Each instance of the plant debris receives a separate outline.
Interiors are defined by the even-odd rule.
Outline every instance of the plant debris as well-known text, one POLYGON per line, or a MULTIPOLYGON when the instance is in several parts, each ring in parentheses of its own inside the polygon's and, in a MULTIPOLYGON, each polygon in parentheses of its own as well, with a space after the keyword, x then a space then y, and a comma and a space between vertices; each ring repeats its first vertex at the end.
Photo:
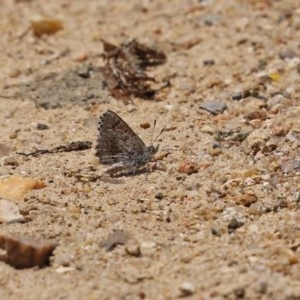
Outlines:
POLYGON ((57 245, 51 242, 42 240, 34 240, 30 238, 20 237, 9 235, 0 235, 0 248, 2 248, 4 253, 1 253, 0 260, 18 269, 30 268, 36 266, 41 267, 45 266, 49 264, 49 259, 57 245))
POLYGON ((40 154, 52 154, 62 152, 82 151, 84 150, 91 149, 92 143, 88 141, 75 141, 77 142, 72 142, 66 145, 61 145, 56 147, 52 149, 41 149, 28 153, 19 152, 16 154, 27 156, 36 156, 40 154))
POLYGON ((45 182, 28 177, 23 177, 19 175, 14 175, 1 181, 0 182, 0 197, 4 198, 8 200, 17 201, 21 201, 27 192, 33 189, 41 189, 45 187, 47 187, 46 186, 45 182))
POLYGON ((20 214, 18 206, 13 202, 5 199, 0 199, 0 223, 4 223, 21 222, 25 222, 25 218, 20 214))
POLYGON ((155 82, 155 79, 144 72, 147 67, 160 65, 166 62, 166 55, 162 52, 149 47, 134 40, 124 43, 119 47, 102 40, 104 47, 104 52, 103 56, 106 62, 104 66, 101 70, 104 77, 104 83, 105 85, 113 96, 119 99, 126 99, 130 96, 136 96, 145 99, 149 99, 153 98, 157 90, 151 88, 149 82, 155 82))

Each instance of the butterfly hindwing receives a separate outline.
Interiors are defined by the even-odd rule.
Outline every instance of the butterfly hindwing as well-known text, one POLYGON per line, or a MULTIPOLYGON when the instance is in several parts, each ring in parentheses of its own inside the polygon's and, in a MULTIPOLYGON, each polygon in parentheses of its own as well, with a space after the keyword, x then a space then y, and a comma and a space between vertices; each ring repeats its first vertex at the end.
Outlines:
POLYGON ((154 153, 150 153, 144 143, 137 135, 127 124, 124 120, 111 110, 109 110, 101 116, 99 124, 99 131, 100 135, 98 141, 96 149, 96 154, 99 158, 101 163, 106 164, 110 164, 122 162, 122 163, 130 165, 139 165, 141 161, 146 161, 150 159, 149 155, 154 153))

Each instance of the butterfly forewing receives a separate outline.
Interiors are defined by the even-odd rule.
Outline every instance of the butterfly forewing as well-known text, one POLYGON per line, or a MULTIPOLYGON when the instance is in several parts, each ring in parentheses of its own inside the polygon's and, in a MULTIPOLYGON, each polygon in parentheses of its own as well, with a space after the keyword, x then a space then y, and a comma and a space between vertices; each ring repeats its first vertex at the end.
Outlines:
POLYGON ((99 124, 99 131, 100 135, 96 149, 96 154, 99 158, 101 163, 105 164, 122 163, 125 165, 134 165, 138 166, 148 163, 154 153, 152 146, 146 147, 144 143, 130 127, 129 127, 125 121, 112 111, 109 110, 101 116, 99 124))

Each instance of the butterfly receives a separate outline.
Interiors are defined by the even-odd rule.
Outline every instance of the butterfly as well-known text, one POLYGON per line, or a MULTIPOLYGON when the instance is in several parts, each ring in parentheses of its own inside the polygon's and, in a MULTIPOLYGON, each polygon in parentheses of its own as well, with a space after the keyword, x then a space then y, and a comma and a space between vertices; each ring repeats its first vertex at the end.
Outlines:
POLYGON ((107 173, 113 175, 124 173, 128 174, 133 173, 150 162, 154 155, 160 149, 158 144, 155 148, 153 145, 147 146, 145 144, 141 139, 118 114, 108 109, 100 118, 99 125, 99 136, 96 148, 96 155, 102 164, 107 164, 112 166, 106 170, 107 173))

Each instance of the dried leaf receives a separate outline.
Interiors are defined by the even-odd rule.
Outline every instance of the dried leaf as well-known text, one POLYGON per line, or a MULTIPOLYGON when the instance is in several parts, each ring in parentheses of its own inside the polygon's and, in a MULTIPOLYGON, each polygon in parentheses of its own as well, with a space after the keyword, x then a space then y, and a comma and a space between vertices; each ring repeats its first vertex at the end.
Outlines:
POLYGON ((122 44, 118 47, 103 40, 104 48, 104 52, 103 56, 106 61, 105 65, 101 69, 103 75, 105 80, 105 84, 114 97, 121 99, 125 99, 132 95, 135 96, 147 99, 153 98, 156 91, 150 87, 150 82, 155 82, 154 78, 147 75, 144 71, 148 66, 154 66, 165 63, 166 59, 166 55, 164 53, 148 47, 134 40, 122 44))
POLYGON ((49 264, 49 259, 57 245, 54 243, 42 240, 33 240, 29 238, 20 237, 8 235, 0 235, 0 247, 6 252, 0 255, 0 260, 18 269, 29 268, 36 266, 41 267, 45 266, 49 264))
POLYGON ((6 179, 1 182, 0 183, 0 197, 14 201, 21 201, 24 196, 29 190, 36 189, 41 189, 47 186, 46 185, 43 181, 41 181, 27 177, 22 177, 18 175, 14 175, 9 178, 6 179))
POLYGON ((0 223, 16 222, 16 221, 20 222, 24 222, 25 221, 24 217, 20 214, 19 209, 17 205, 11 201, 3 199, 0 199, 0 223))

